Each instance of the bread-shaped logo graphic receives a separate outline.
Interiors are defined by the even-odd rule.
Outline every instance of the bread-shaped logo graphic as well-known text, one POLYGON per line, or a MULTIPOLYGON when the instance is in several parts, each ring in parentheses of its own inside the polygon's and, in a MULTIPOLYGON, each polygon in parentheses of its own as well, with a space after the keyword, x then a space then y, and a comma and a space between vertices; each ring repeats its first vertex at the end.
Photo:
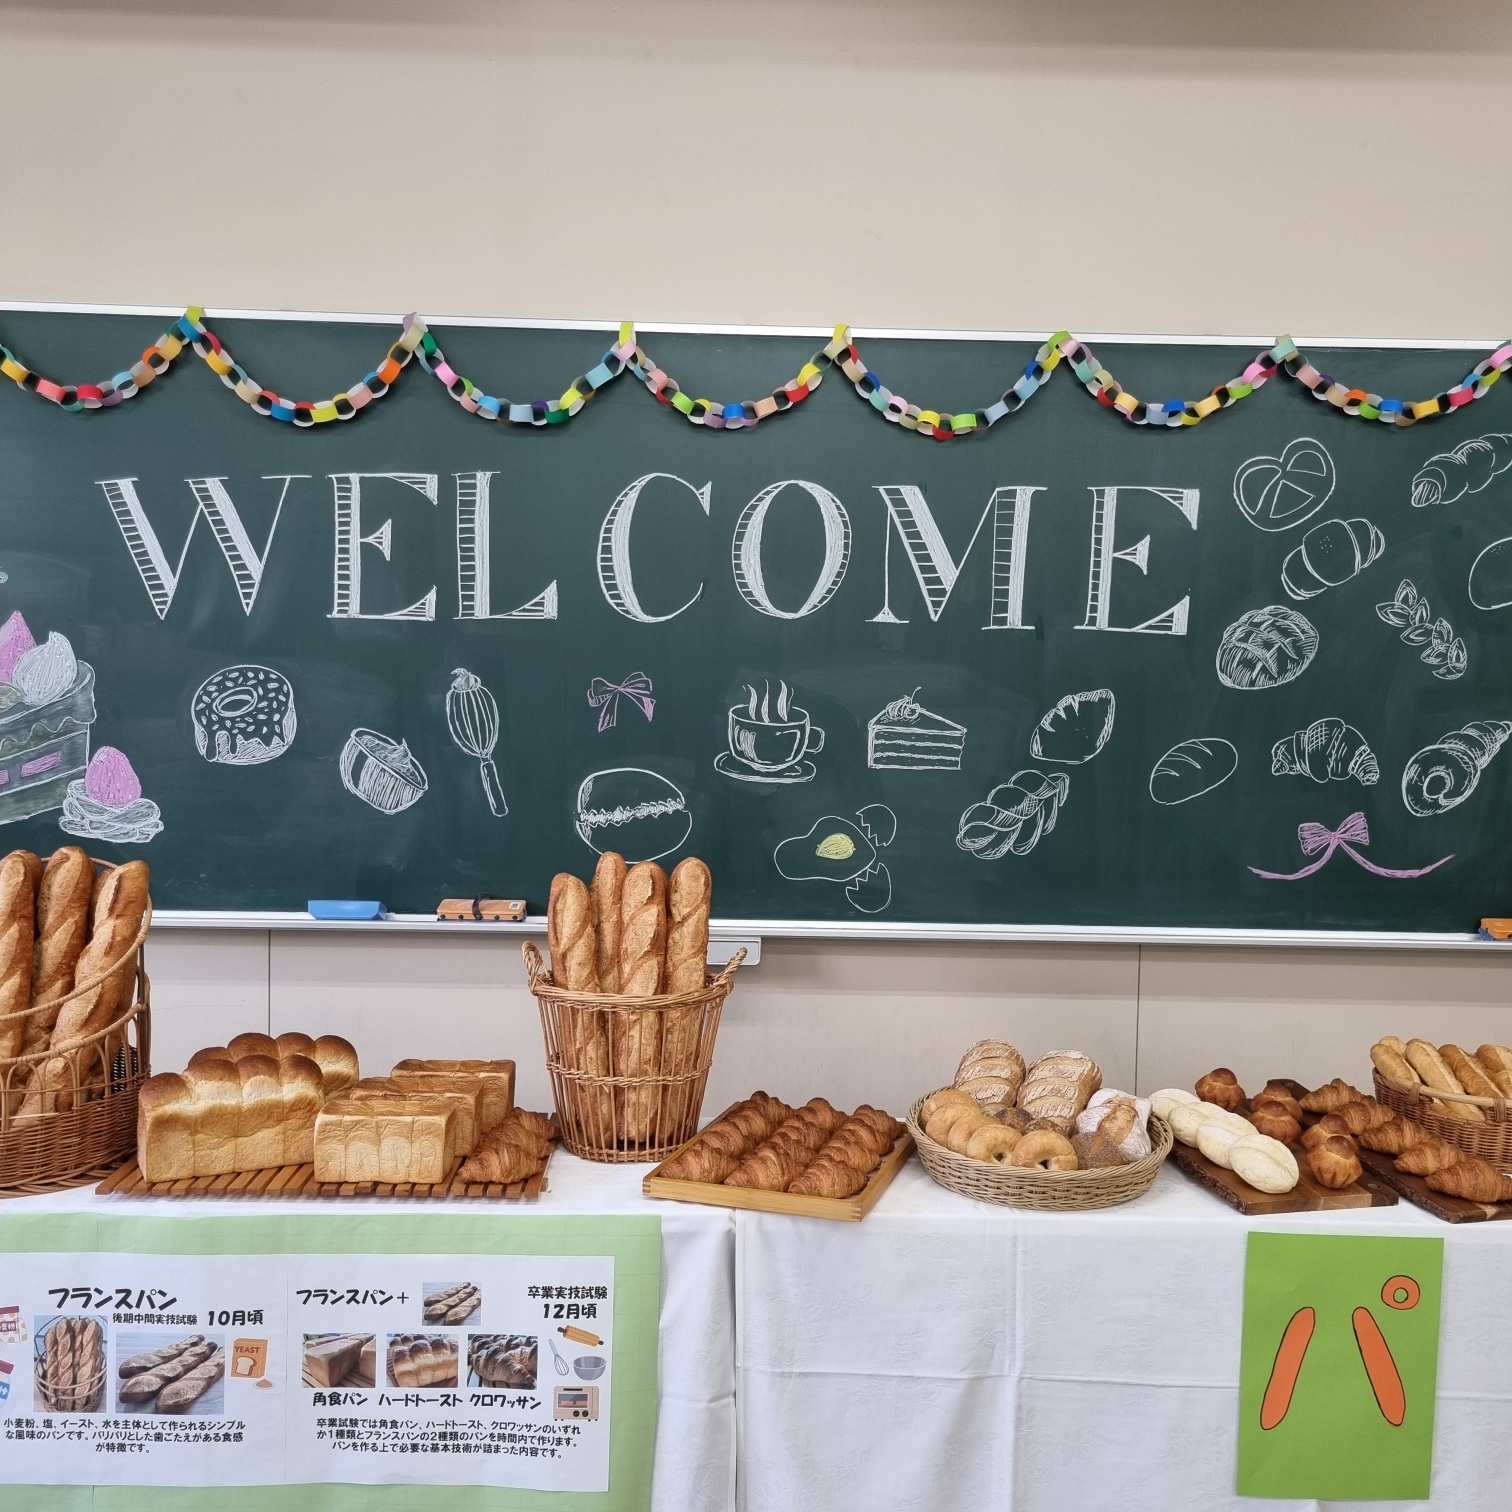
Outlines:
POLYGON ((1112 692, 1105 688, 1065 695, 1042 718, 1031 737, 1031 753, 1036 759, 1068 765, 1081 764, 1091 759, 1103 748, 1111 734, 1115 715, 1115 700, 1112 692))
POLYGON ((1318 782, 1355 778, 1365 785, 1374 785, 1379 779, 1379 766, 1375 756, 1359 731, 1338 717, 1324 717, 1275 744, 1272 750, 1272 775, 1305 775, 1318 782))
POLYGON ((1347 520, 1329 519, 1308 530, 1301 543, 1283 560, 1282 583, 1287 595, 1296 600, 1310 599, 1353 578, 1381 556, 1385 548, 1385 537, 1369 520, 1357 518, 1347 520))
POLYGON ((1149 789, 1152 800, 1164 806, 1173 806, 1199 797, 1224 783, 1238 767, 1238 752, 1231 743, 1219 737, 1203 737, 1185 740, 1173 747, 1162 756, 1151 771, 1149 789))
POLYGON ((1438 742, 1415 753, 1408 761, 1402 777, 1402 799, 1411 813, 1421 818, 1442 813, 1464 801, 1474 790, 1485 767, 1503 746, 1512 730, 1512 722, 1499 721, 1475 721, 1442 737, 1438 742))
POLYGON ((1305 437, 1292 440, 1277 457, 1260 456, 1249 459, 1236 471, 1233 486, 1234 499, 1249 522, 1265 532, 1286 531, 1318 513, 1332 494, 1335 484, 1334 464, 1328 452, 1318 441, 1305 437))

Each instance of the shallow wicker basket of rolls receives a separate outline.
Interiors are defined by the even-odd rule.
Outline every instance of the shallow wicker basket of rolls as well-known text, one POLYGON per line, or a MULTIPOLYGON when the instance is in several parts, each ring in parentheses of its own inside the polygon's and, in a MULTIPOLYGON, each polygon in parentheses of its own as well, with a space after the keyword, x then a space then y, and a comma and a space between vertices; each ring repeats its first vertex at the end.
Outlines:
POLYGON ((1151 1112, 1148 1121, 1151 1154, 1127 1164, 1063 1171, 1024 1168, 958 1154, 928 1136, 921 1123, 921 1111, 931 1093, 913 1103, 905 1120, 925 1169, 938 1183, 965 1196, 1000 1205, 1055 1211, 1068 1211, 1109 1207, 1129 1201, 1148 1192, 1174 1142, 1168 1124, 1151 1112))
POLYGON ((114 1168, 134 1148, 138 1089, 150 1074, 150 984, 145 970, 144 943, 152 918, 147 864, 138 860, 115 866, 94 860, 77 847, 63 847, 45 862, 28 852, 13 852, 0 860, 0 1192, 39 1192, 67 1186, 114 1168))
POLYGON ((1473 1054, 1452 1044, 1436 1047, 1426 1040, 1413 1039, 1404 1043, 1389 1036, 1372 1047, 1374 1089, 1378 1100, 1464 1151, 1504 1171, 1512 1171, 1512 1099, 1502 1093, 1504 1088, 1512 1089, 1512 1049, 1494 1045, 1482 1045, 1473 1054))

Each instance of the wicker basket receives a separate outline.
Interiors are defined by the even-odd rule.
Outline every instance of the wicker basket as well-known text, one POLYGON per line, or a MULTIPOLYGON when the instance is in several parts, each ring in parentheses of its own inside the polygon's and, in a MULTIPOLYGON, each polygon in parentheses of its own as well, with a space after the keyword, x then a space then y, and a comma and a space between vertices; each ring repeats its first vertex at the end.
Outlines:
POLYGON ((112 1024, 62 1049, 48 1048, 0 1062, 0 1196, 37 1193, 75 1185, 113 1171, 136 1147, 137 1091, 150 1074, 150 982, 146 971, 144 941, 153 915, 149 901, 136 938, 118 961, 56 1002, 59 1007, 88 992, 135 958, 133 1002, 112 1024), (16 1116, 38 1067, 51 1062, 60 1081, 60 1100, 72 1104, 67 1110, 22 1118, 16 1116))
POLYGON ((926 1097, 921 1097, 910 1107, 906 1121, 925 1169, 937 1183, 971 1198, 1000 1205, 1051 1211, 1070 1211, 1108 1207, 1129 1201, 1148 1192, 1173 1145, 1172 1131, 1162 1119, 1152 1114, 1149 1120, 1152 1154, 1126 1165, 1067 1172, 1049 1172, 972 1159, 954 1152, 927 1136, 920 1123, 919 1114, 926 1097))
POLYGON ((527 940, 522 947, 530 988, 538 1000, 556 1113, 564 1144, 575 1155, 598 1162, 659 1162, 696 1133, 722 1007, 746 952, 740 948, 718 975, 706 972, 704 987, 686 993, 639 998, 611 995, 573 993, 555 985, 535 943, 527 940), (621 1076, 611 1074, 610 1047, 629 1037, 661 1046, 657 1075, 621 1076))
MULTIPOLYGON (((81 1412, 88 1413, 100 1410, 104 1395, 106 1380, 105 1352, 102 1346, 98 1370, 85 1380, 72 1382, 66 1386, 55 1386, 47 1379, 46 1370, 48 1347, 48 1335, 62 1323, 76 1320, 57 1316, 37 1334, 34 1345, 34 1381, 39 1409, 44 1412, 62 1413, 81 1412)), ((101 1341, 103 1346, 104 1335, 102 1328, 101 1341)))
POLYGON ((1376 1095, 1379 1101, 1469 1154, 1481 1158, 1499 1169, 1512 1171, 1512 1100, 1433 1091, 1417 1083, 1409 1087, 1386 1079, 1377 1068, 1373 1074, 1376 1095), (1481 1109, 1484 1121, 1469 1121, 1439 1110, 1439 1102, 1467 1104, 1481 1109))

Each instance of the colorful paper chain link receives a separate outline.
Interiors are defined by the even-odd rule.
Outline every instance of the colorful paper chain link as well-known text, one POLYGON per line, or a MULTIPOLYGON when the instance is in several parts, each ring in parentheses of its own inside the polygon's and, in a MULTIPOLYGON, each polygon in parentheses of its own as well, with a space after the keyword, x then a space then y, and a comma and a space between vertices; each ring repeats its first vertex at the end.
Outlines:
POLYGON ((1344 414, 1402 426, 1451 412, 1482 397, 1512 364, 1512 342, 1502 344, 1454 386, 1424 401, 1403 401, 1348 387, 1310 364, 1288 336, 1255 357, 1242 373, 1199 400, 1142 401, 1121 386, 1086 345, 1062 330, 1042 345, 1016 382, 986 408, 953 414, 921 407, 892 392, 863 362, 848 326, 837 326, 830 342, 789 381, 763 399, 726 403, 691 397, 636 342, 633 322, 622 323, 617 341, 592 370, 574 380, 558 399, 518 403, 491 396, 452 368, 423 321, 411 314, 381 364, 348 391, 322 401, 290 401, 255 382, 204 322, 202 308, 190 307, 130 368, 99 384, 62 385, 34 373, 0 343, 0 374, 68 411, 108 408, 134 396, 165 372, 189 345, 222 381, 259 414, 301 427, 348 419, 385 393, 414 355, 464 409, 488 420, 535 426, 559 424, 579 413, 591 397, 628 368, 658 399, 693 423, 712 429, 750 429, 766 417, 788 411, 815 391, 831 364, 838 365, 858 392, 885 420, 940 440, 984 432, 1028 403, 1063 360, 1099 402, 1135 425, 1190 426, 1252 394, 1280 370, 1344 414))
POLYGON ((521 404, 488 395, 450 366, 424 322, 412 313, 404 322, 405 338, 415 333, 415 348, 423 367, 445 385, 448 392, 464 409, 486 420, 504 420, 511 424, 539 426, 563 423, 581 410, 594 393, 620 375, 637 351, 632 321, 620 325, 618 343, 605 352, 599 364, 588 373, 575 379, 558 399, 521 404))

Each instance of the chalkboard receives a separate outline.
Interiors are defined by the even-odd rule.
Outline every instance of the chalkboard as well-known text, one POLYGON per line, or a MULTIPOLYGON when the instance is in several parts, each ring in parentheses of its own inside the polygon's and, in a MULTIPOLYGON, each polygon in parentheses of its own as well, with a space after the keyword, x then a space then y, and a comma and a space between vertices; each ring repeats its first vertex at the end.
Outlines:
MULTIPOLYGON (((1284 376, 1232 409, 1183 430, 1134 428, 1064 372, 987 435, 938 443, 884 422, 835 371, 801 407, 734 434, 697 427, 624 375, 564 426, 511 427, 470 416, 417 364, 356 420, 302 429, 257 416, 189 353, 147 391, 114 409, 78 415, 0 385, 0 620, 18 610, 40 649, 23 656, 16 620, 1 645, 0 818, 8 844, 46 852, 73 832, 99 856, 146 855, 160 907, 301 909, 311 897, 371 897, 418 912, 448 895, 525 895, 540 910, 554 871, 590 872, 598 848, 712 864, 719 916, 791 920, 1463 930, 1512 903, 1511 753, 1497 754, 1512 719, 1512 401, 1500 390, 1446 418, 1404 429, 1345 417, 1284 376)), ((396 328, 330 321, 214 321, 237 360, 280 392, 323 398, 375 367, 396 328)), ((556 395, 600 358, 611 332, 457 327, 437 331, 451 363, 497 395, 556 395)), ((1034 355, 1030 343, 876 338, 862 354, 891 387, 944 411, 988 404, 1034 355)), ((644 345, 687 391, 733 400, 770 393, 822 343, 809 338, 656 333, 644 345)), ((108 375, 159 335, 162 318, 11 311, 0 321, 7 346, 62 381, 108 375)), ((1129 343, 1098 352, 1136 394, 1197 397, 1244 368, 1252 348, 1129 343)), ((1356 348, 1308 354, 1353 385, 1410 399, 1443 390, 1470 366, 1464 352, 1356 348)))

